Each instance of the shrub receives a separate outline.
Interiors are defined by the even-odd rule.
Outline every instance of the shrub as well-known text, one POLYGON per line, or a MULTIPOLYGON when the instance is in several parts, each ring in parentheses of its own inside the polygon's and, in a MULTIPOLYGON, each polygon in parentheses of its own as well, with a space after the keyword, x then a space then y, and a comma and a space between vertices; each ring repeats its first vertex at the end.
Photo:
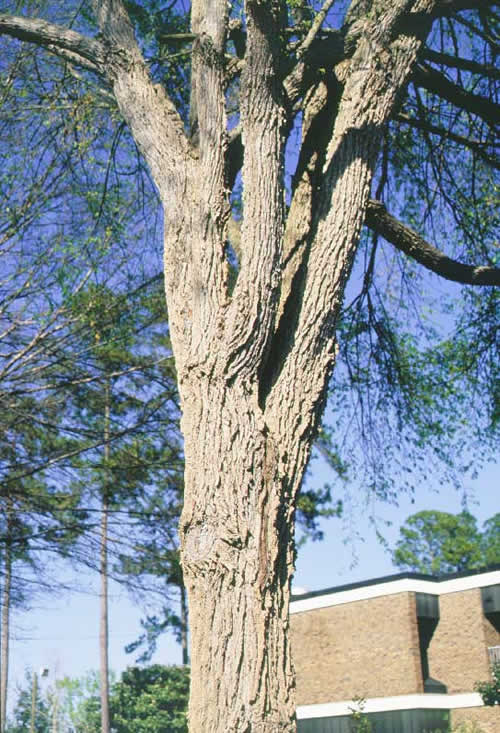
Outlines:
POLYGON ((492 671, 492 681, 486 682, 476 682, 474 689, 481 695, 484 705, 491 706, 500 705, 500 663, 494 663, 492 671))

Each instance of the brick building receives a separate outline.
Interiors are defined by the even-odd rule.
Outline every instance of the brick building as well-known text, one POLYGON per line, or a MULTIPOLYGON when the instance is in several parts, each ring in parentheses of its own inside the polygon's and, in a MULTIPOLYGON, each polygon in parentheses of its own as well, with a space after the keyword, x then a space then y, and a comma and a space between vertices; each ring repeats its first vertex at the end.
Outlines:
POLYGON ((485 733, 500 733, 500 707, 483 707, 481 697, 474 691, 474 682, 490 679, 492 661, 500 652, 500 566, 491 569, 438 577, 408 573, 297 596, 292 600, 290 614, 292 647, 297 677, 298 733, 349 733, 353 698, 362 697, 366 700, 364 710, 375 724, 375 733, 421 733, 447 731, 449 721, 454 725, 463 720, 475 721, 485 733))

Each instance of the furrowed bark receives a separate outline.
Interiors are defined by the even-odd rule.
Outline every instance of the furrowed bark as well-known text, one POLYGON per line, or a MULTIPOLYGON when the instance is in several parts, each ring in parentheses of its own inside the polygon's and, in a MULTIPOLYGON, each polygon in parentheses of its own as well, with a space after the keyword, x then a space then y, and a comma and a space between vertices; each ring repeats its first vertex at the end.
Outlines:
POLYGON ((247 37, 240 92, 244 190, 240 272, 231 297, 227 291, 224 251, 228 207, 225 176, 228 168, 223 55, 228 23, 226 4, 219 0, 196 0, 193 4, 193 84, 192 135, 189 139, 166 91, 152 83, 120 0, 94 2, 107 55, 106 74, 121 110, 149 166, 163 202, 165 214, 165 274, 170 326, 182 404, 182 428, 185 440, 185 502, 180 526, 183 573, 189 596, 192 672, 189 724, 192 733, 292 733, 295 729, 294 679, 287 634, 290 584, 293 568, 293 506, 307 464, 335 357, 335 326, 364 216, 381 136, 411 73, 431 16, 442 3, 432 0, 358 1, 349 17, 347 37, 336 37, 327 82, 317 85, 307 97, 303 150, 285 236, 283 170, 285 93, 302 95, 307 71, 303 58, 296 76, 281 69, 285 3, 247 0, 245 11, 247 37), (418 35, 403 33, 401 19, 420 12, 418 35))
POLYGON ((282 234, 284 227, 284 195, 282 181, 283 171, 284 138, 283 131, 284 115, 282 82, 280 76, 283 21, 283 4, 279 2, 261 3, 248 0, 247 5, 247 37, 244 72, 242 76, 241 107, 241 121, 244 156, 242 175, 243 183, 243 219, 240 236, 244 243, 240 272, 228 314, 229 330, 229 347, 232 352, 229 374, 234 374, 243 369, 249 380, 255 381, 262 356, 268 348, 269 337, 273 330, 279 295, 282 234))
POLYGON ((359 238, 381 135, 396 103, 398 95, 408 78, 420 47, 421 39, 403 35, 391 40, 401 18, 409 9, 430 11, 434 6, 433 0, 423 0, 415 4, 401 0, 387 10, 381 6, 369 17, 365 17, 357 50, 344 69, 336 70, 344 84, 333 131, 322 168, 321 185, 315 192, 316 210, 310 226, 306 273, 300 299, 300 313, 293 331, 293 342, 286 346, 282 359, 283 366, 270 387, 268 401, 270 410, 285 421, 295 411, 309 442, 314 434, 322 407, 326 387, 335 359, 334 332, 345 286, 359 238), (299 395, 290 386, 301 382, 301 375, 306 373, 308 378, 299 395), (294 406, 298 397, 299 411, 294 406))
POLYGON ((318 196, 301 236, 306 238, 307 257, 298 259, 305 272, 297 298, 296 315, 272 380, 266 385, 263 367, 275 332, 282 280, 282 243, 284 226, 282 168, 284 107, 280 73, 280 3, 247 2, 247 39, 241 98, 244 188, 241 267, 231 300, 227 297, 221 256, 226 212, 219 152, 226 149, 219 54, 223 8, 213 4, 219 21, 210 26, 204 19, 204 2, 194 6, 193 28, 199 33, 194 55, 196 135, 192 145, 169 118, 169 99, 153 89, 127 30, 106 29, 106 19, 101 20, 103 32, 126 47, 127 63, 118 60, 111 77, 115 94, 152 171, 165 205, 165 273, 171 329, 182 401, 186 467, 184 508, 181 521, 182 564, 190 605, 192 680, 188 725, 198 733, 292 733, 295 729, 293 673, 287 637, 289 588, 293 567, 293 505, 309 456, 335 354, 334 329, 344 287, 361 228, 380 135, 415 58, 420 42, 413 38, 390 40, 395 24, 411 3, 401 2, 366 23, 351 61, 342 71, 342 93, 327 153, 308 161, 319 180, 305 195, 318 196))
POLYGON ((173 103, 162 86, 153 84, 144 60, 134 37, 132 25, 121 0, 93 0, 93 7, 108 50, 106 73, 121 112, 130 128, 136 142, 147 163, 165 206, 165 287, 172 316, 170 320, 172 341, 176 358, 181 363, 188 361, 192 331, 192 305, 194 298, 202 289, 202 283, 193 278, 191 240, 195 225, 191 217, 197 210, 197 191, 190 185, 196 182, 194 161, 196 156, 184 132, 183 123, 173 103))
POLYGON ((186 589, 183 583, 180 587, 180 613, 181 627, 180 631, 181 639, 182 661, 182 665, 189 665, 188 632, 188 610, 186 589))
POLYGON ((280 475, 274 438, 267 433, 253 395, 248 395, 241 383, 229 390, 223 382, 204 380, 199 386, 201 393, 199 399, 188 402, 184 422, 186 442, 186 483, 189 489, 182 520, 183 565, 189 594, 192 673, 189 720, 190 730, 234 733, 246 731, 294 731, 294 706, 291 692, 292 678, 291 663, 286 640, 288 621, 289 578, 292 567, 291 504, 283 508, 283 493, 288 478, 280 475), (200 436, 209 434, 210 440, 199 440, 200 436))
POLYGON ((227 32, 228 4, 223 0, 195 0, 192 5, 192 29, 196 35, 192 56, 191 128, 191 139, 196 148, 196 159, 189 167, 191 173, 189 187, 198 199, 191 212, 190 259, 190 275, 192 282, 191 340, 189 358, 191 363, 201 364, 210 360, 210 351, 215 332, 220 339, 223 321, 222 312, 226 304, 227 292, 227 264, 225 258, 225 232, 229 209, 228 193, 225 186, 227 144, 225 98, 225 60, 224 56, 227 32))

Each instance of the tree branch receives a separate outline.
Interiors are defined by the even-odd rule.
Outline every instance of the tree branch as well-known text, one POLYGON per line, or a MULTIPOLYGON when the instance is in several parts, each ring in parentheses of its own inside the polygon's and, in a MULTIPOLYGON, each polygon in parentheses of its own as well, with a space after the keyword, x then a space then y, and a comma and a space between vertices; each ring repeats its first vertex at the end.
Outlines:
MULTIPOLYGON (((92 5, 106 49, 105 73, 112 86, 118 106, 134 137, 140 150, 150 169, 156 185, 162 191, 162 183, 167 179, 166 172, 174 170, 187 155, 188 145, 182 121, 173 102, 162 85, 154 85, 143 56, 135 38, 134 30, 124 4, 119 0, 92 0, 92 5)), ((176 201, 178 197, 169 190, 169 197, 176 201)))
POLYGON ((420 119, 412 117, 406 114, 401 113, 393 117, 395 121, 400 122, 416 129, 424 131, 431 134, 435 134, 443 138, 455 142, 472 151, 486 163, 495 169, 500 170, 500 160, 489 154, 486 150, 486 144, 476 140, 472 140, 466 137, 449 130, 420 119))
POLYGON ((476 0, 440 0, 433 12, 433 17, 441 17, 453 15, 460 11, 469 10, 474 10, 479 9, 479 5, 483 9, 487 9, 487 8, 498 4, 498 0, 481 0, 481 4, 476 0))
POLYGON ((305 38, 299 46, 297 50, 297 57, 301 58, 314 41, 317 36, 326 17, 330 9, 334 2, 334 0, 324 0, 322 7, 317 13, 305 38))
POLYGON ((500 79, 500 69, 490 64, 482 64, 472 60, 459 57, 444 53, 437 52, 428 48, 424 48, 422 56, 424 59, 433 63, 440 64, 466 71, 497 79, 500 79))
POLYGON ((430 244, 414 231, 400 222, 388 213, 383 203, 378 201, 370 200, 367 207, 365 219, 365 224, 371 229, 382 236, 398 249, 414 259, 428 269, 446 279, 463 284, 476 285, 500 285, 500 268, 488 266, 476 266, 466 265, 448 257, 442 252, 430 244))
POLYGON ((486 98, 466 91, 460 86, 450 81, 442 74, 429 68, 417 67, 412 74, 412 80, 417 86, 422 87, 448 101, 456 107, 461 108, 481 118, 489 125, 494 127, 500 123, 500 106, 486 98))
POLYGON ((45 48, 52 52, 67 58, 67 52, 71 53, 72 63, 78 63, 78 59, 82 59, 82 65, 98 73, 102 73, 102 68, 105 58, 104 46, 99 41, 84 36, 70 29, 64 28, 37 18, 28 18, 4 14, 0 14, 0 34, 8 35, 18 40, 36 44, 45 48))

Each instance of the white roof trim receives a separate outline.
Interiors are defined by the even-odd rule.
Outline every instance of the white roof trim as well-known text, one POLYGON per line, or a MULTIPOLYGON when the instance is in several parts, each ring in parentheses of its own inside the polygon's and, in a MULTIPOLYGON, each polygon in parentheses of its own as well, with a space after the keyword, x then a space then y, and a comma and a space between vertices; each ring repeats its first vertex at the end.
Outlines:
POLYGON ((500 584, 500 570, 496 570, 479 574, 439 581, 433 581, 410 578, 405 578, 368 585, 335 592, 328 593, 290 602, 290 610, 291 614, 373 598, 381 596, 405 592, 416 592, 440 595, 500 584))
MULTIPOLYGON (((417 709, 442 709, 447 710, 463 708, 482 707, 483 703, 479 693, 466 693, 449 695, 429 693, 379 698, 370 698, 365 701, 363 712, 367 713, 417 709)), ((332 717, 350 715, 353 709, 359 709, 355 701, 343 701, 331 703, 297 706, 297 719, 306 719, 332 717)))

